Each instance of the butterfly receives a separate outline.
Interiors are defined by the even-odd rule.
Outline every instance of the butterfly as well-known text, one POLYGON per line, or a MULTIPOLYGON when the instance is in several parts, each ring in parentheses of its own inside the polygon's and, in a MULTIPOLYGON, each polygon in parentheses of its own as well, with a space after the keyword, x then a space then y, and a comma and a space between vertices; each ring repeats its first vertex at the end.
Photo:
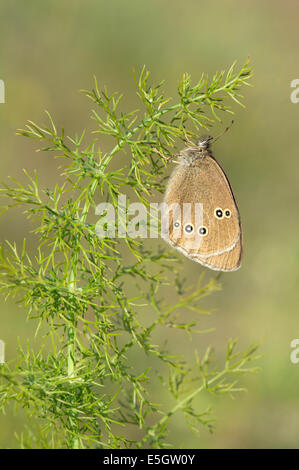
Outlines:
POLYGON ((240 267, 243 249, 242 229, 239 210, 229 180, 221 166, 212 155, 210 144, 213 138, 208 136, 200 139, 197 144, 187 147, 178 154, 179 162, 170 179, 165 194, 162 215, 162 237, 172 246, 189 258, 213 270, 222 271, 235 271, 240 267))

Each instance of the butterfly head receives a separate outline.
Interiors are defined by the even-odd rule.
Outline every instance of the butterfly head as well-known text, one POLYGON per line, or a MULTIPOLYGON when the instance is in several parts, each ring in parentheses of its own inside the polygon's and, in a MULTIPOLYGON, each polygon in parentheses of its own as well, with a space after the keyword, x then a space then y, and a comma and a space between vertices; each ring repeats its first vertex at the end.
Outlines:
POLYGON ((210 144, 213 139, 213 137, 209 136, 202 136, 198 141, 197 145, 200 150, 208 150, 210 148, 210 144))
POLYGON ((211 155, 210 148, 210 142, 214 139, 210 136, 204 136, 199 139, 197 143, 192 146, 188 147, 181 152, 180 155, 183 163, 192 166, 197 164, 196 162, 209 155, 211 155))

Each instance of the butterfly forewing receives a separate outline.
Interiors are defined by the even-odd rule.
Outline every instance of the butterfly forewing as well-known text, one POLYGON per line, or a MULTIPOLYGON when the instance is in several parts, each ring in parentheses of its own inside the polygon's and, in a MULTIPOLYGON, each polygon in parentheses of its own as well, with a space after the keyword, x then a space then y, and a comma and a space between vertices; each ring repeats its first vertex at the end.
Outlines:
POLYGON ((224 172, 218 163, 209 153, 190 160, 183 160, 178 166, 170 180, 165 197, 166 206, 175 208, 169 212, 169 229, 163 231, 162 236, 173 246, 190 258, 212 269, 227 271, 239 269, 242 252, 242 235, 239 211, 229 182, 224 172), (184 210, 185 205, 190 206, 189 212, 184 210))

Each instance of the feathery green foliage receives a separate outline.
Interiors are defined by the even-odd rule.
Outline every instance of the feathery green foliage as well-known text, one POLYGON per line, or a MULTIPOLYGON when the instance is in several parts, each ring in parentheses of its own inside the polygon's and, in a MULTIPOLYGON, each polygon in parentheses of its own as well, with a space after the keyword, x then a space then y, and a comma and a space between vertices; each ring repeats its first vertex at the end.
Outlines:
POLYGON ((229 99, 241 102, 240 87, 247 84, 252 72, 247 62, 237 73, 232 66, 227 73, 216 73, 210 81, 204 74, 196 85, 192 85, 190 75, 184 74, 178 84, 178 100, 173 104, 164 95, 162 82, 155 86, 149 84, 149 74, 144 68, 135 80, 138 94, 143 106, 143 111, 122 112, 120 106, 121 95, 99 90, 97 82, 94 89, 85 93, 97 105, 92 115, 104 145, 111 149, 103 153, 96 140, 86 143, 85 134, 71 138, 58 131, 49 113, 50 127, 43 127, 31 122, 20 133, 41 143, 40 151, 51 152, 64 159, 63 184, 59 183, 52 190, 40 188, 37 175, 29 176, 27 187, 12 178, 12 185, 2 188, 2 195, 10 199, 4 210, 19 204, 34 224, 34 231, 39 240, 35 256, 30 257, 25 243, 20 247, 9 241, 0 251, 1 290, 8 296, 14 294, 27 310, 29 318, 37 322, 37 336, 43 331, 42 347, 37 351, 20 343, 15 363, 0 365, 0 404, 2 411, 11 401, 26 410, 33 424, 20 438, 21 447, 83 448, 162 447, 169 445, 167 438, 173 416, 182 411, 193 430, 202 425, 212 429, 211 410, 198 410, 197 398, 201 393, 232 394, 241 390, 233 376, 255 370, 249 363, 255 358, 256 345, 241 353, 236 353, 236 341, 229 341, 224 365, 215 365, 210 347, 201 355, 196 354, 193 364, 167 350, 164 344, 157 344, 157 332, 175 329, 190 336, 205 332, 198 330, 198 322, 205 313, 200 304, 203 297, 220 287, 214 279, 205 283, 202 277, 197 285, 187 289, 178 274, 180 269, 174 252, 160 247, 158 239, 149 249, 144 241, 134 238, 98 238, 95 233, 94 209, 99 201, 108 201, 116 206, 119 193, 128 192, 130 201, 137 200, 148 205, 156 191, 163 192, 165 161, 160 155, 172 155, 174 144, 202 128, 209 128, 222 112, 232 112, 229 99), (159 386, 170 405, 155 402, 150 396, 154 386, 159 386), (183 323, 185 310, 192 312, 193 320, 183 323), (172 304, 164 302, 165 289, 171 292, 172 304), (120 154, 125 162, 121 169, 117 159, 120 154))

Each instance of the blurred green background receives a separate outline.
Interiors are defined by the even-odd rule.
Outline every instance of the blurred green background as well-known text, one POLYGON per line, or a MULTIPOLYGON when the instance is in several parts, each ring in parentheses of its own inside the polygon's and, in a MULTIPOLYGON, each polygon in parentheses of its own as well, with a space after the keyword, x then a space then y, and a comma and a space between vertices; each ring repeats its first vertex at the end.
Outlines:
MULTIPOLYGON (((228 173, 240 207, 244 229, 245 249, 243 267, 235 273, 221 275, 222 291, 213 295, 207 303, 218 310, 209 324, 216 327, 216 333, 204 339, 221 350, 229 337, 239 337, 242 347, 262 338, 260 372, 244 379, 248 392, 232 400, 228 397, 212 400, 217 420, 213 436, 203 430, 199 437, 186 432, 186 422, 178 420, 172 438, 174 443, 183 447, 220 448, 298 447, 299 421, 299 366, 290 362, 290 341, 299 336, 298 308, 299 254, 298 229, 299 169, 298 146, 299 105, 290 102, 291 80, 299 78, 298 43, 299 3, 294 1, 254 0, 232 1, 173 0, 129 1, 77 0, 11 1, 1 2, 0 33, 0 79, 4 80, 6 88, 6 104, 0 104, 0 169, 2 182, 9 175, 22 179, 22 168, 39 171, 41 185, 51 187, 57 180, 57 162, 46 156, 34 152, 35 143, 15 135, 16 128, 23 127, 28 118, 39 123, 46 123, 45 109, 49 110, 58 126, 63 125, 68 135, 96 125, 89 120, 91 103, 78 89, 92 87, 95 74, 100 85, 107 84, 110 91, 116 90, 125 93, 124 103, 136 108, 136 92, 132 76, 132 66, 139 70, 144 63, 151 72, 151 82, 165 81, 166 96, 174 96, 178 80, 183 72, 190 72, 195 83, 203 71, 211 74, 216 70, 227 69, 236 58, 239 68, 249 55, 254 69, 253 87, 244 89, 246 109, 236 108, 235 123, 230 132, 214 145, 214 153, 228 173)), ((1 299, 1 317, 0 338, 6 342, 8 360, 14 356, 18 335, 24 342, 33 335, 34 325, 25 322, 25 312, 10 301, 6 303, 1 299)), ((21 241, 33 227, 19 214, 1 216, 1 239, 21 241)), ((0 447, 12 447, 17 444, 13 433, 22 431, 24 424, 22 415, 14 415, 0 416, 0 447)), ((185 273, 193 280, 205 269, 184 258, 185 273)))

